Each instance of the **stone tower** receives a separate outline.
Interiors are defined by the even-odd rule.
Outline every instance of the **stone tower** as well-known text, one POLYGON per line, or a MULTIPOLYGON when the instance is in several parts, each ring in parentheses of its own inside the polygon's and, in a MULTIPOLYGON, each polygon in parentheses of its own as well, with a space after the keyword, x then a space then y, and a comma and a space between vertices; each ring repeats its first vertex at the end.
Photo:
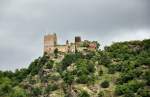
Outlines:
POLYGON ((75 43, 80 43, 81 41, 81 37, 79 36, 75 36, 75 43))
POLYGON ((53 52, 55 48, 55 47, 57 44, 57 38, 56 33, 52 34, 49 34, 44 36, 44 52, 49 53, 53 52))
POLYGON ((79 51, 78 50, 79 45, 80 47, 81 37, 79 36, 75 36, 75 52, 79 51))

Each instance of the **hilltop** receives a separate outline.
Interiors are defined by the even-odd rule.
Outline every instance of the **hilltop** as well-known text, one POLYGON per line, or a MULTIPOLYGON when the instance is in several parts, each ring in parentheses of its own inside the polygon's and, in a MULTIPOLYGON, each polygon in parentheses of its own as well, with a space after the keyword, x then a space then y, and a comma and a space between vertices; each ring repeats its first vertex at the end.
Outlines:
POLYGON ((150 97, 150 39, 140 41, 135 41, 119 42, 115 43, 110 46, 106 46, 103 51, 98 49, 94 51, 89 50, 89 51, 80 52, 72 53, 71 52, 66 54, 56 51, 53 56, 45 53, 43 56, 36 59, 30 64, 28 68, 24 69, 16 70, 14 73, 10 71, 0 72, 0 97, 150 97))

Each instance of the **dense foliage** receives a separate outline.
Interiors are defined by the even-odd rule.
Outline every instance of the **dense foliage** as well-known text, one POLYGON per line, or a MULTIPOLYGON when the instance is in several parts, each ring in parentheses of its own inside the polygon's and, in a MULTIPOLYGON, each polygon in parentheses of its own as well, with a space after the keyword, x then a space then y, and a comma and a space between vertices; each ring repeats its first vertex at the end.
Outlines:
MULTIPOLYGON (((115 43, 108 47, 105 47, 104 50, 98 50, 99 44, 96 51, 92 51, 80 52, 64 54, 63 59, 59 60, 60 54, 56 48, 54 55, 54 60, 47 53, 32 62, 27 69, 21 69, 14 72, 8 71, 3 71, 5 72, 0 71, 0 97, 39 97, 41 96, 48 97, 55 94, 58 97, 94 97, 110 97, 112 96, 116 97, 120 96, 123 97, 150 97, 150 39, 141 41, 119 42, 115 43)), ((82 45, 88 46, 88 41, 82 45)))

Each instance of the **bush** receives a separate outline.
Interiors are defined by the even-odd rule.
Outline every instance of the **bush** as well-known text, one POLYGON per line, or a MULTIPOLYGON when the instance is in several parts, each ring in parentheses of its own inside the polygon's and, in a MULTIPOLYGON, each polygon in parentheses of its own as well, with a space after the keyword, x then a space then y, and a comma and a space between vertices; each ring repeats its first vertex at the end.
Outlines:
POLYGON ((132 93, 136 93, 139 88, 143 88, 144 84, 143 82, 139 82, 135 80, 132 81, 128 83, 122 84, 124 85, 117 85, 115 91, 116 95, 121 95, 126 94, 130 93, 128 94, 132 93))
POLYGON ((142 89, 142 88, 138 90, 137 93, 139 95, 143 97, 150 97, 150 90, 146 88, 142 89))
POLYGON ((110 74, 114 74, 116 70, 115 67, 117 66, 113 65, 110 65, 108 68, 108 73, 110 74))
POLYGON ((146 80, 148 86, 149 84, 150 86, 150 71, 146 71, 144 75, 144 79, 146 80))
POLYGON ((29 65, 28 72, 30 72, 32 76, 37 75, 35 74, 39 74, 38 73, 42 67, 44 64, 45 66, 46 61, 47 63, 49 59, 49 57, 45 55, 42 57, 40 57, 34 61, 29 65))
POLYGON ((25 90, 19 87, 15 87, 13 91, 9 96, 12 97, 28 97, 28 95, 25 90))
POLYGON ((109 65, 112 61, 110 57, 109 57, 107 53, 102 53, 100 61, 100 64, 102 64, 106 66, 107 68, 109 65))
POLYGON ((8 94, 12 91, 12 86, 8 84, 2 84, 0 87, 0 96, 8 94))
POLYGON ((71 72, 65 71, 67 72, 64 72, 62 76, 65 83, 69 85, 71 85, 73 83, 74 79, 74 74, 73 76, 72 72, 71 72))
POLYGON ((125 85, 117 85, 115 89, 115 94, 118 96, 122 95, 126 93, 130 93, 129 87, 128 89, 125 85))
POLYGON ((104 97, 104 93, 105 92, 101 91, 98 93, 98 97, 104 97))
POLYGON ((136 91, 140 88, 143 88, 145 84, 144 82, 133 81, 129 83, 128 86, 131 91, 136 92, 138 92, 136 91))
POLYGON ((99 76, 102 76, 103 74, 103 70, 101 70, 103 69, 99 70, 98 74, 99 72, 99 76))
POLYGON ((95 66, 94 63, 89 63, 87 66, 87 68, 90 73, 94 73, 96 69, 95 70, 95 66))
POLYGON ((46 93, 49 93, 50 91, 54 91, 58 89, 58 86, 55 84, 50 84, 52 85, 48 85, 45 90, 46 93))
POLYGON ((51 80, 58 81, 60 79, 60 75, 53 75, 48 78, 51 80))
POLYGON ((76 62, 75 66, 76 65, 77 76, 86 75, 90 73, 88 70, 88 66, 87 63, 88 65, 88 60, 84 59, 80 59, 76 62))
POLYGON ((61 70, 63 71, 76 60, 76 55, 74 54, 70 54, 66 55, 62 61, 61 70))
POLYGON ((48 61, 46 64, 46 68, 48 69, 52 69, 53 67, 53 63, 55 62, 51 61, 48 61))
POLYGON ((101 85, 102 88, 108 88, 109 86, 109 81, 106 81, 106 80, 102 82, 101 85))
POLYGON ((90 97, 90 96, 87 91, 81 91, 81 93, 77 96, 80 97, 90 97))
POLYGON ((31 92, 33 93, 30 93, 34 96, 38 96, 42 94, 42 90, 40 88, 36 87, 37 88, 33 88, 31 92))
POLYGON ((127 93, 122 97, 136 97, 134 93, 130 92, 132 93, 127 93))
POLYGON ((78 77, 77 82, 83 84, 87 84, 89 80, 87 75, 82 75, 78 77))
POLYGON ((135 74, 131 72, 126 72, 128 73, 122 73, 120 79, 119 79, 121 84, 126 83, 130 80, 132 80, 133 79, 135 74))

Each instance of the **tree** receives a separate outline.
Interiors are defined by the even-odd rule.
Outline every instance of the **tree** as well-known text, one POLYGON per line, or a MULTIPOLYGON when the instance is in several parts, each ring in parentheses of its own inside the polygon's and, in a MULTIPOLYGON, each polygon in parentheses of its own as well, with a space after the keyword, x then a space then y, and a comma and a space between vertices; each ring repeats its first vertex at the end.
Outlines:
POLYGON ((145 49, 149 49, 150 47, 150 39, 145 39, 144 41, 143 39, 144 47, 145 49))
POLYGON ((4 97, 4 95, 8 95, 12 90, 12 86, 13 84, 12 80, 7 77, 3 77, 1 78, 0 79, 0 96, 4 97))
POLYGON ((107 68, 111 62, 112 62, 110 56, 109 58, 108 53, 104 52, 102 52, 101 55, 99 62, 101 64, 105 65, 107 68))
POLYGON ((62 71, 63 71, 76 60, 76 55, 74 54, 67 54, 66 56, 65 54, 64 60, 63 58, 61 67, 62 71))
POLYGON ((138 90, 139 89, 144 87, 144 82, 139 81, 135 80, 130 81, 129 83, 125 83, 122 85, 117 85, 115 89, 115 93, 118 95, 128 94, 129 92, 129 94, 132 93, 136 93, 138 90))
POLYGON ((94 73, 96 69, 95 68, 95 64, 92 62, 88 62, 87 67, 87 68, 90 73, 94 73))
POLYGON ((14 74, 15 78, 15 80, 19 83, 24 79, 26 78, 29 73, 30 73, 28 69, 21 69, 19 70, 17 69, 14 74))
MULTIPOLYGON (((75 66, 76 65, 77 76, 86 75, 84 74, 89 74, 90 72, 88 70, 88 64, 87 66, 88 63, 86 59, 80 59, 76 62, 75 66)), ((90 66, 90 65, 89 64, 89 66, 90 66)))
POLYGON ((65 73, 64 71, 63 78, 64 82, 67 84, 69 92, 68 90, 68 97, 73 97, 71 96, 72 94, 71 95, 72 88, 72 84, 74 80, 74 77, 72 73, 67 71, 65 73))

